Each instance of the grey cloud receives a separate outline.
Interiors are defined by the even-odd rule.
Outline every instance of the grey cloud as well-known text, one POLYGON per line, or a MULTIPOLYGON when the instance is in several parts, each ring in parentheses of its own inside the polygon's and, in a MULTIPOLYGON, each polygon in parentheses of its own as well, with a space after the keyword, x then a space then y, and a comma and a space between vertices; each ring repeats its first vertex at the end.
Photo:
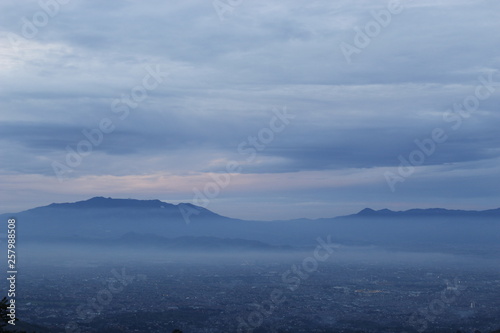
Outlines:
MULTIPOLYGON (((441 117, 453 104, 472 94, 481 74, 489 70, 500 70, 500 43, 498 13, 500 3, 495 1, 407 1, 405 9, 347 64, 339 46, 341 42, 353 43, 356 26, 363 28, 372 18, 370 11, 385 9, 388 1, 288 1, 284 2, 246 1, 221 23, 210 1, 184 1, 176 3, 159 1, 75 1, 60 7, 60 12, 25 45, 27 49, 15 51, 3 36, 0 84, 0 144, 6 157, 0 164, 2 172, 51 174, 50 161, 64 159, 66 145, 74 146, 83 139, 82 130, 95 128, 100 120, 107 117, 115 121, 116 131, 109 133, 74 175, 148 173, 160 170, 174 173, 211 171, 224 172, 214 160, 245 159, 237 150, 239 144, 268 125, 272 108, 285 106, 298 117, 260 153, 258 163, 245 165, 244 173, 271 173, 358 168, 398 167, 398 155, 406 156, 416 148, 414 140, 427 138, 435 127, 443 128, 450 138, 424 161, 427 166, 465 165, 470 162, 488 163, 498 158, 499 83, 493 96, 481 104, 480 111, 464 121, 461 129, 453 130, 441 117), (160 66, 170 73, 164 83, 122 121, 110 109, 111 103, 141 82, 147 64, 160 66)), ((21 34, 22 18, 41 10, 37 1, 22 2, 7 0, 0 3, 0 32, 21 34)), ((409 180, 400 189, 409 197, 428 191, 409 180)), ((459 189, 448 181, 439 179, 425 182, 425 186, 447 186, 451 189, 459 189)), ((487 180, 482 179, 473 194, 489 193, 487 180)), ((442 195, 453 195, 453 190, 443 190, 442 195)))

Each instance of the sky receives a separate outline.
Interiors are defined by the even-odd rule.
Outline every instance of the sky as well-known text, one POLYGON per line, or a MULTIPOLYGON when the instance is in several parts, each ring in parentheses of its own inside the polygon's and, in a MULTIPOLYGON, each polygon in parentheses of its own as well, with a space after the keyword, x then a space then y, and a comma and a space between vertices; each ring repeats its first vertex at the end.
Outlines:
POLYGON ((0 4, 0 213, 19 211, 56 202, 72 202, 99 196, 118 198, 157 199, 171 203, 190 202, 229 217, 261 220, 330 217, 354 213, 364 208, 401 210, 413 208, 487 209, 500 207, 500 19, 500 2, 493 0, 324 1, 320 0, 301 1, 225 0, 146 1, 50 0, 30 1, 4 0, 0 4))

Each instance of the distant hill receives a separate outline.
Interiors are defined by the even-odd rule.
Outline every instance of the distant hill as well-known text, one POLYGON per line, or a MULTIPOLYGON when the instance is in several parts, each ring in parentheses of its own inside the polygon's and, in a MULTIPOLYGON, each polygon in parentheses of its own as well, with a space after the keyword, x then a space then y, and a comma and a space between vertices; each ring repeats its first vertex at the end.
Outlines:
POLYGON ((29 213, 27 214, 45 214, 57 211, 71 211, 81 213, 85 210, 91 210, 95 211, 99 210, 107 212, 114 210, 115 213, 117 209, 128 212, 142 212, 147 211, 150 213, 154 211, 158 212, 164 215, 171 215, 178 218, 183 218, 181 208, 185 210, 191 209, 196 211, 195 217, 199 215, 205 218, 225 218, 204 208, 187 203, 183 203, 176 205, 156 200, 119 199, 100 197, 94 197, 84 201, 80 201, 72 203, 52 203, 50 205, 34 208, 17 214, 29 213))
POLYGON ((441 208, 419 209, 412 209, 404 211, 393 211, 388 209, 374 210, 369 208, 365 208, 356 214, 339 217, 342 218, 409 218, 434 217, 442 217, 465 218, 500 218, 500 208, 481 211, 451 210, 441 208))
POLYGON ((95 197, 88 200, 71 203, 56 203, 12 214, 4 214, 0 215, 4 221, 13 216, 18 220, 19 237, 26 239, 58 239, 69 236, 78 236, 86 238, 104 239, 115 238, 128 232, 155 233, 169 237, 192 236, 210 236, 219 237, 225 234, 216 232, 218 225, 230 222, 240 222, 239 220, 223 217, 204 208, 188 204, 181 204, 175 205, 156 200, 116 199, 100 197, 95 197))
MULTIPOLYGON (((364 209, 353 215, 313 220, 303 219, 284 221, 248 221, 224 217, 204 208, 189 204, 171 204, 157 200, 117 199, 97 197, 88 200, 71 203, 56 203, 17 213, 1 215, 1 223, 5 223, 9 217, 17 218, 18 242, 59 242, 64 240, 75 241, 79 239, 118 245, 119 241, 133 235, 132 240, 141 235, 147 234, 159 237, 154 246, 165 247, 170 245, 188 249, 182 243, 192 242, 191 237, 196 237, 200 245, 205 244, 206 248, 236 249, 255 246, 259 248, 282 246, 302 247, 316 245, 318 237, 330 237, 333 242, 349 245, 372 245, 394 249, 426 251, 441 251, 469 253, 500 253, 500 209, 480 211, 449 210, 445 209, 415 209, 400 211, 364 209)), ((149 242, 153 242, 154 237, 150 237, 149 242)))
MULTIPOLYGON (((238 220, 222 216, 202 207, 188 203, 172 204, 157 200, 119 199, 100 197, 94 197, 87 200, 70 203, 53 203, 46 206, 38 207, 17 213, 2 214, 1 217, 23 214, 45 214, 64 210, 77 212, 81 213, 85 210, 97 210, 110 211, 114 209, 137 212, 149 211, 148 213, 155 211, 178 218, 183 219, 181 208, 188 213, 190 220, 206 219, 209 218, 238 220), (193 211, 189 215, 189 210, 193 211)), ((374 210, 370 208, 365 208, 357 213, 345 216, 331 217, 336 219, 351 218, 380 218, 393 217, 402 218, 406 217, 410 218, 419 217, 472 217, 491 218, 500 217, 500 208, 481 211, 469 210, 452 210, 440 208, 420 209, 412 209, 404 211, 393 211, 388 209, 374 210)), ((307 219, 296 219, 292 221, 312 221, 307 219)), ((326 220, 332 218, 323 218, 320 220, 326 220)))
POLYGON ((174 238, 169 238, 153 234, 142 234, 133 232, 129 232, 116 239, 91 239, 76 236, 60 240, 76 245, 88 245, 104 247, 124 247, 129 249, 136 248, 149 248, 173 251, 200 251, 209 252, 232 251, 271 251, 276 252, 291 250, 291 247, 281 246, 274 246, 258 241, 234 238, 200 237, 187 236, 174 238))

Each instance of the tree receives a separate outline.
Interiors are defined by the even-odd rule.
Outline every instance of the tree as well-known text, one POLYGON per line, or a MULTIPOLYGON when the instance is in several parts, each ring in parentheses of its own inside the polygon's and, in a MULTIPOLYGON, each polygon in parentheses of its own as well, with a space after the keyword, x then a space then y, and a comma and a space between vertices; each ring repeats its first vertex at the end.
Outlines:
POLYGON ((3 327, 5 327, 10 319, 10 317, 8 317, 8 300, 5 296, 0 302, 0 332, 4 331, 3 330, 3 327))
MULTIPOLYGON (((9 314, 8 305, 9 303, 7 297, 4 297, 0 302, 0 332, 4 332, 7 333, 12 332, 3 328, 8 325, 8 321, 12 319, 7 315, 9 314)), ((27 333, 24 331, 16 331, 16 333, 27 333)), ((17 317, 16 320, 17 322, 17 317)))

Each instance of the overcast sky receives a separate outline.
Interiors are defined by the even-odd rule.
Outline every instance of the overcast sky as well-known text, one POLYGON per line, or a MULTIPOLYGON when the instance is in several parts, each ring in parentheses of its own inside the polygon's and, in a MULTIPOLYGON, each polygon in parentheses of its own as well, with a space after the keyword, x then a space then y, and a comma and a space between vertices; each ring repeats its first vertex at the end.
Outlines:
POLYGON ((250 219, 320 218, 354 213, 366 207, 400 209, 433 207, 483 209, 500 207, 500 37, 500 1, 445 0, 375 1, 290 0, 144 1, 52 0, 30 1, 4 0, 0 2, 0 164, 1 212, 14 212, 50 203, 84 200, 94 196, 163 200, 171 203, 192 202, 226 216, 250 219))

